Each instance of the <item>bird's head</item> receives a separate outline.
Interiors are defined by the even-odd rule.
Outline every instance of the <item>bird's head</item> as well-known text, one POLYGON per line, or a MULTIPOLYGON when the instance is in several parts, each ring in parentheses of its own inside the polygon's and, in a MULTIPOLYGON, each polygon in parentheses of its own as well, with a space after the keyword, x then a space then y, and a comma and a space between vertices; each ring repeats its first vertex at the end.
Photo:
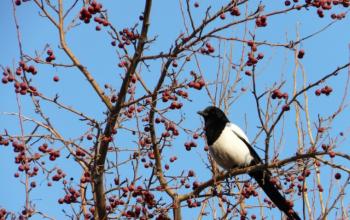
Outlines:
POLYGON ((202 111, 201 111, 196 112, 203 117, 206 123, 220 122, 224 122, 225 123, 229 121, 226 116, 224 112, 219 108, 214 106, 209 106, 202 111))

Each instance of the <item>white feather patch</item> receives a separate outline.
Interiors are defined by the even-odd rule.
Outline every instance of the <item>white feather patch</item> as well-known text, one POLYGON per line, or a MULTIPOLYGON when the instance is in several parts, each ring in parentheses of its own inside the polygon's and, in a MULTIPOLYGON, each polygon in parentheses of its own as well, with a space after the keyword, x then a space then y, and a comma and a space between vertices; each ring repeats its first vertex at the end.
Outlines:
POLYGON ((253 158, 250 153, 249 149, 246 145, 235 133, 244 138, 248 143, 249 141, 245 133, 236 125, 232 123, 227 123, 227 124, 219 137, 209 148, 210 152, 214 159, 222 168, 226 169, 230 169, 236 166, 248 166, 253 158))

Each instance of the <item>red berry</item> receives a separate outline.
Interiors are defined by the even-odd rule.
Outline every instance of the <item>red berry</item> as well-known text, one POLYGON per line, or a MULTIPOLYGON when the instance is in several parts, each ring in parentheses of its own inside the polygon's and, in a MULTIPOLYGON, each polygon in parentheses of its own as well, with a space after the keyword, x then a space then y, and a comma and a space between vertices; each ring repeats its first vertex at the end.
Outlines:
POLYGON ((290 110, 290 106, 286 104, 286 106, 285 104, 282 108, 283 111, 289 111, 290 110))
POLYGON ((317 96, 320 96, 321 94, 321 90, 319 89, 318 88, 315 92, 316 97, 317 96))
POLYGON ((2 83, 5 84, 9 83, 8 82, 8 78, 7 77, 3 77, 2 79, 2 83))
POLYGON ((247 43, 249 47, 253 47, 254 44, 255 46, 254 41, 251 40, 247 42, 247 43))
POLYGON ((304 56, 305 52, 302 48, 298 53, 298 55, 297 55, 299 59, 302 59, 304 56))
POLYGON ((205 83, 204 79, 201 78, 198 82, 202 88, 205 84, 205 83))
POLYGON ((18 75, 18 76, 22 74, 22 70, 19 66, 16 70, 16 75, 18 75))
POLYGON ((211 53, 215 52, 215 48, 211 47, 209 47, 208 50, 209 53, 211 53))
POLYGON ((328 153, 331 158, 334 158, 336 154, 335 153, 334 151, 329 151, 329 153, 328 153))
POLYGON ((30 183, 30 186, 33 188, 37 187, 36 186, 36 181, 35 183, 34 181, 30 183))
POLYGON ((326 128, 322 127, 319 127, 318 130, 319 133, 324 133, 322 132, 326 131, 326 128))
POLYGON ((102 23, 103 26, 108 26, 109 24, 110 23, 106 20, 103 20, 102 23))
POLYGON ((261 60, 262 59, 264 58, 264 54, 263 53, 259 53, 257 57, 257 59, 261 60))
POLYGON ((95 30, 96 28, 96 31, 100 31, 101 30, 101 26, 96 26, 95 30))
POLYGON ((47 50, 47 55, 51 56, 53 53, 54 52, 50 49, 47 50))
POLYGON ((165 167, 166 170, 170 170, 168 169, 170 168, 168 164, 166 164, 165 167))
POLYGON ((189 170, 188 173, 188 177, 192 177, 195 176, 195 172, 193 170, 189 170))
POLYGON ((194 88, 198 90, 200 90, 202 87, 200 83, 199 82, 195 82, 194 84, 194 88))
POLYGON ((287 100, 289 96, 288 93, 283 93, 281 97, 282 98, 286 100, 287 100))
POLYGON ((54 76, 53 78, 54 82, 58 82, 59 81, 59 77, 58 76, 54 76))
POLYGON ((94 137, 90 134, 87 135, 87 140, 92 140, 93 138, 94 137))
POLYGON ((300 176, 302 175, 298 176, 298 181, 304 181, 305 177, 304 179, 304 176, 300 176))
POLYGON ((194 5, 195 8, 198 8, 199 7, 199 3, 197 2, 195 2, 194 5))
POLYGON ((340 173, 336 173, 334 177, 336 177, 334 178, 338 180, 341 179, 341 174, 340 173))
POLYGON ((37 71, 34 66, 30 65, 32 66, 29 66, 28 71, 29 72, 33 74, 36 74, 37 72, 37 71))
POLYGON ((324 190, 322 186, 320 185, 318 185, 318 188, 320 192, 323 192, 324 190))
POLYGON ((240 12, 238 7, 233 7, 231 11, 231 15, 236 16, 240 16, 240 12))

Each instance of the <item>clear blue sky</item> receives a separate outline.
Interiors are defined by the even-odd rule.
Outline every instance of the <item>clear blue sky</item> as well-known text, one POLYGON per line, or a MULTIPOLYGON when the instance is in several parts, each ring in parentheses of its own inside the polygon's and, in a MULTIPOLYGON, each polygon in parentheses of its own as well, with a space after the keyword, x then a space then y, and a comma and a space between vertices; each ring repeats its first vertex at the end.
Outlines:
MULTIPOLYGON (((42 92, 51 97, 58 93, 62 102, 77 109, 98 120, 103 120, 105 107, 81 73, 75 69, 51 67, 38 65, 39 73, 33 80, 33 84, 37 85, 42 92), (60 80, 57 84, 51 79, 57 74, 60 80)), ((68 45, 84 65, 86 65, 101 86, 107 83, 112 84, 118 90, 121 82, 119 75, 121 71, 117 66, 119 60, 114 49, 110 44, 111 40, 105 30, 96 33, 93 23, 88 25, 83 24, 73 29, 67 36, 68 45)), ((307 52, 302 62, 307 74, 307 82, 312 82, 349 61, 349 41, 350 37, 349 18, 345 18, 316 36, 302 43, 301 47, 307 52)), ((58 45, 58 31, 44 18, 38 16, 38 8, 30 1, 17 8, 24 53, 35 57, 36 52, 40 53, 47 43, 54 50, 58 63, 70 63, 58 45)), ((296 39, 297 26, 302 37, 319 30, 330 22, 329 13, 322 19, 317 18, 316 9, 312 8, 308 11, 294 12, 269 18, 267 28, 257 29, 256 36, 257 40, 281 43, 296 39)), ((168 51, 178 35, 185 31, 178 1, 169 1, 155 0, 152 9, 149 36, 158 38, 145 53, 150 55, 168 51)), ((280 47, 276 48, 263 46, 258 48, 266 56, 257 69, 258 77, 258 93, 271 88, 274 82, 287 81, 282 90, 292 93, 292 73, 294 65, 293 52, 280 47)), ((24 204, 24 188, 13 175, 17 168, 14 164, 14 154, 11 147, 0 147, 0 206, 12 211, 20 211, 24 204)), ((13 68, 19 60, 19 53, 11 1, 2 1, 0 8, 0 65, 13 68)), ((175 155, 179 158, 173 169, 178 175, 182 170, 195 169, 199 181, 207 180, 210 174, 203 161, 207 161, 205 152, 203 151, 204 141, 199 139, 199 147, 191 152, 184 151, 183 143, 191 139, 190 135, 183 134, 175 140, 171 149, 165 152, 165 158, 175 155)), ((330 97, 322 97, 316 98, 313 94, 314 90, 309 91, 311 122, 317 122, 317 116, 326 117, 336 111, 341 100, 346 79, 346 72, 326 82, 335 90, 330 97)), ((102 3, 109 13, 109 20, 119 29, 134 26, 143 8, 143 1, 119 1, 103 0, 102 3)), ((63 207, 57 204, 57 199, 63 196, 62 184, 55 184, 50 190, 46 186, 45 176, 40 175, 34 179, 43 186, 33 190, 31 198, 38 208, 59 220, 65 217, 61 211, 63 207)), ((250 139, 254 139, 259 125, 253 96, 248 91, 236 101, 229 113, 230 119, 245 128, 250 139)), ((45 102, 43 108, 62 135, 69 139, 75 138, 89 127, 72 115, 45 102)), ((3 134, 5 128, 12 134, 19 134, 18 118, 4 114, 10 112, 18 112, 16 98, 11 85, 0 84, 0 134, 3 134)), ((184 101, 184 108, 180 111, 186 117, 183 126, 193 130, 201 127, 201 121, 195 112, 210 104, 205 91, 189 90, 191 101, 184 101)), ((280 154, 279 159, 292 155, 297 143, 294 121, 294 108, 284 118, 285 128, 282 144, 284 151, 280 154)), ((340 131, 349 132, 349 112, 347 108, 331 125, 330 135, 334 139, 340 131)), ((218 66, 217 58, 200 57, 200 65, 208 80, 214 79, 218 66)), ((68 176, 76 176, 82 173, 73 161, 63 159, 68 155, 63 153, 61 158, 49 166, 51 168, 57 165, 65 170, 68 176)), ((149 71, 143 66, 142 73, 151 89, 159 74, 161 62, 149 62, 149 71)), ((213 3, 208 0, 201 0, 199 9, 193 9, 193 16, 197 25, 202 20, 206 7, 212 4, 212 12, 220 7, 221 1, 213 3)), ((20 98, 24 115, 39 119, 35 112, 29 96, 20 98)), ((121 132, 117 137, 119 146, 132 146, 133 141, 127 140, 130 134, 121 132)), ((226 36, 241 37, 244 25, 240 25, 225 32, 226 36)), ((283 7, 283 1, 276 3, 262 1, 266 6, 265 10, 269 12, 283 7)), ((250 78, 244 77, 239 83, 238 88, 250 86, 250 78)), ((197 217, 198 209, 191 209, 184 212, 191 219, 197 217)), ((233 55, 237 60, 240 55, 240 44, 236 43, 233 50, 233 55)), ((327 169, 322 176, 322 180, 327 186, 331 178, 327 169)), ((349 140, 341 142, 338 150, 346 152, 349 140)), ((186 67, 185 72, 193 69, 197 71, 194 59, 193 63, 186 67)), ((25 123, 25 134, 31 132, 33 125, 25 123)), ((299 71, 297 88, 301 88, 302 79, 299 71)), ((178 112, 169 116, 175 120, 181 118, 178 112)), ((263 144, 264 139, 260 137, 257 142, 258 146, 263 144)), ((222 45, 222 50, 229 50, 229 44, 222 45)), ((213 39, 212 44, 218 49, 218 42, 213 39)), ((302 208, 301 203, 295 208, 301 212, 302 208)), ((125 169, 120 172, 127 174, 129 170, 125 169)), ((279 219, 277 212, 273 212, 274 216, 279 219)), ((346 198, 345 205, 350 202, 346 198)), ((319 209, 317 201, 315 209, 319 209)), ((316 210, 316 218, 320 212, 316 210)), ((253 11, 256 7, 247 9, 253 11)), ((350 166, 347 161, 344 166, 350 166)), ((81 7, 77 7, 76 14, 81 7)), ((221 25, 220 21, 214 25, 221 25)), ((62 146, 57 144, 57 148, 62 146)))

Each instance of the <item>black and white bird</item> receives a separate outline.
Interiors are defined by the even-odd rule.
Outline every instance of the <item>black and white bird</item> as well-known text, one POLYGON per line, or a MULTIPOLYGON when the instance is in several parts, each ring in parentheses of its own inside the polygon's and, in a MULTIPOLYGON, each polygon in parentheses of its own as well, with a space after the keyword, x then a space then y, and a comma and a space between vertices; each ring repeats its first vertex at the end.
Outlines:
MULTIPOLYGON (((198 111, 198 114, 204 118, 205 124, 205 133, 210 152, 215 161, 223 168, 227 170, 237 167, 242 167, 254 165, 262 163, 262 160, 250 144, 246 134, 236 125, 230 122, 222 110, 214 106, 210 106, 202 111, 198 111)), ((270 181, 272 174, 267 170, 257 170, 259 171, 250 172, 249 175, 254 178, 270 199, 277 207, 287 215, 289 219, 295 219, 299 220, 300 218, 296 212, 292 208, 290 204, 270 181)))

